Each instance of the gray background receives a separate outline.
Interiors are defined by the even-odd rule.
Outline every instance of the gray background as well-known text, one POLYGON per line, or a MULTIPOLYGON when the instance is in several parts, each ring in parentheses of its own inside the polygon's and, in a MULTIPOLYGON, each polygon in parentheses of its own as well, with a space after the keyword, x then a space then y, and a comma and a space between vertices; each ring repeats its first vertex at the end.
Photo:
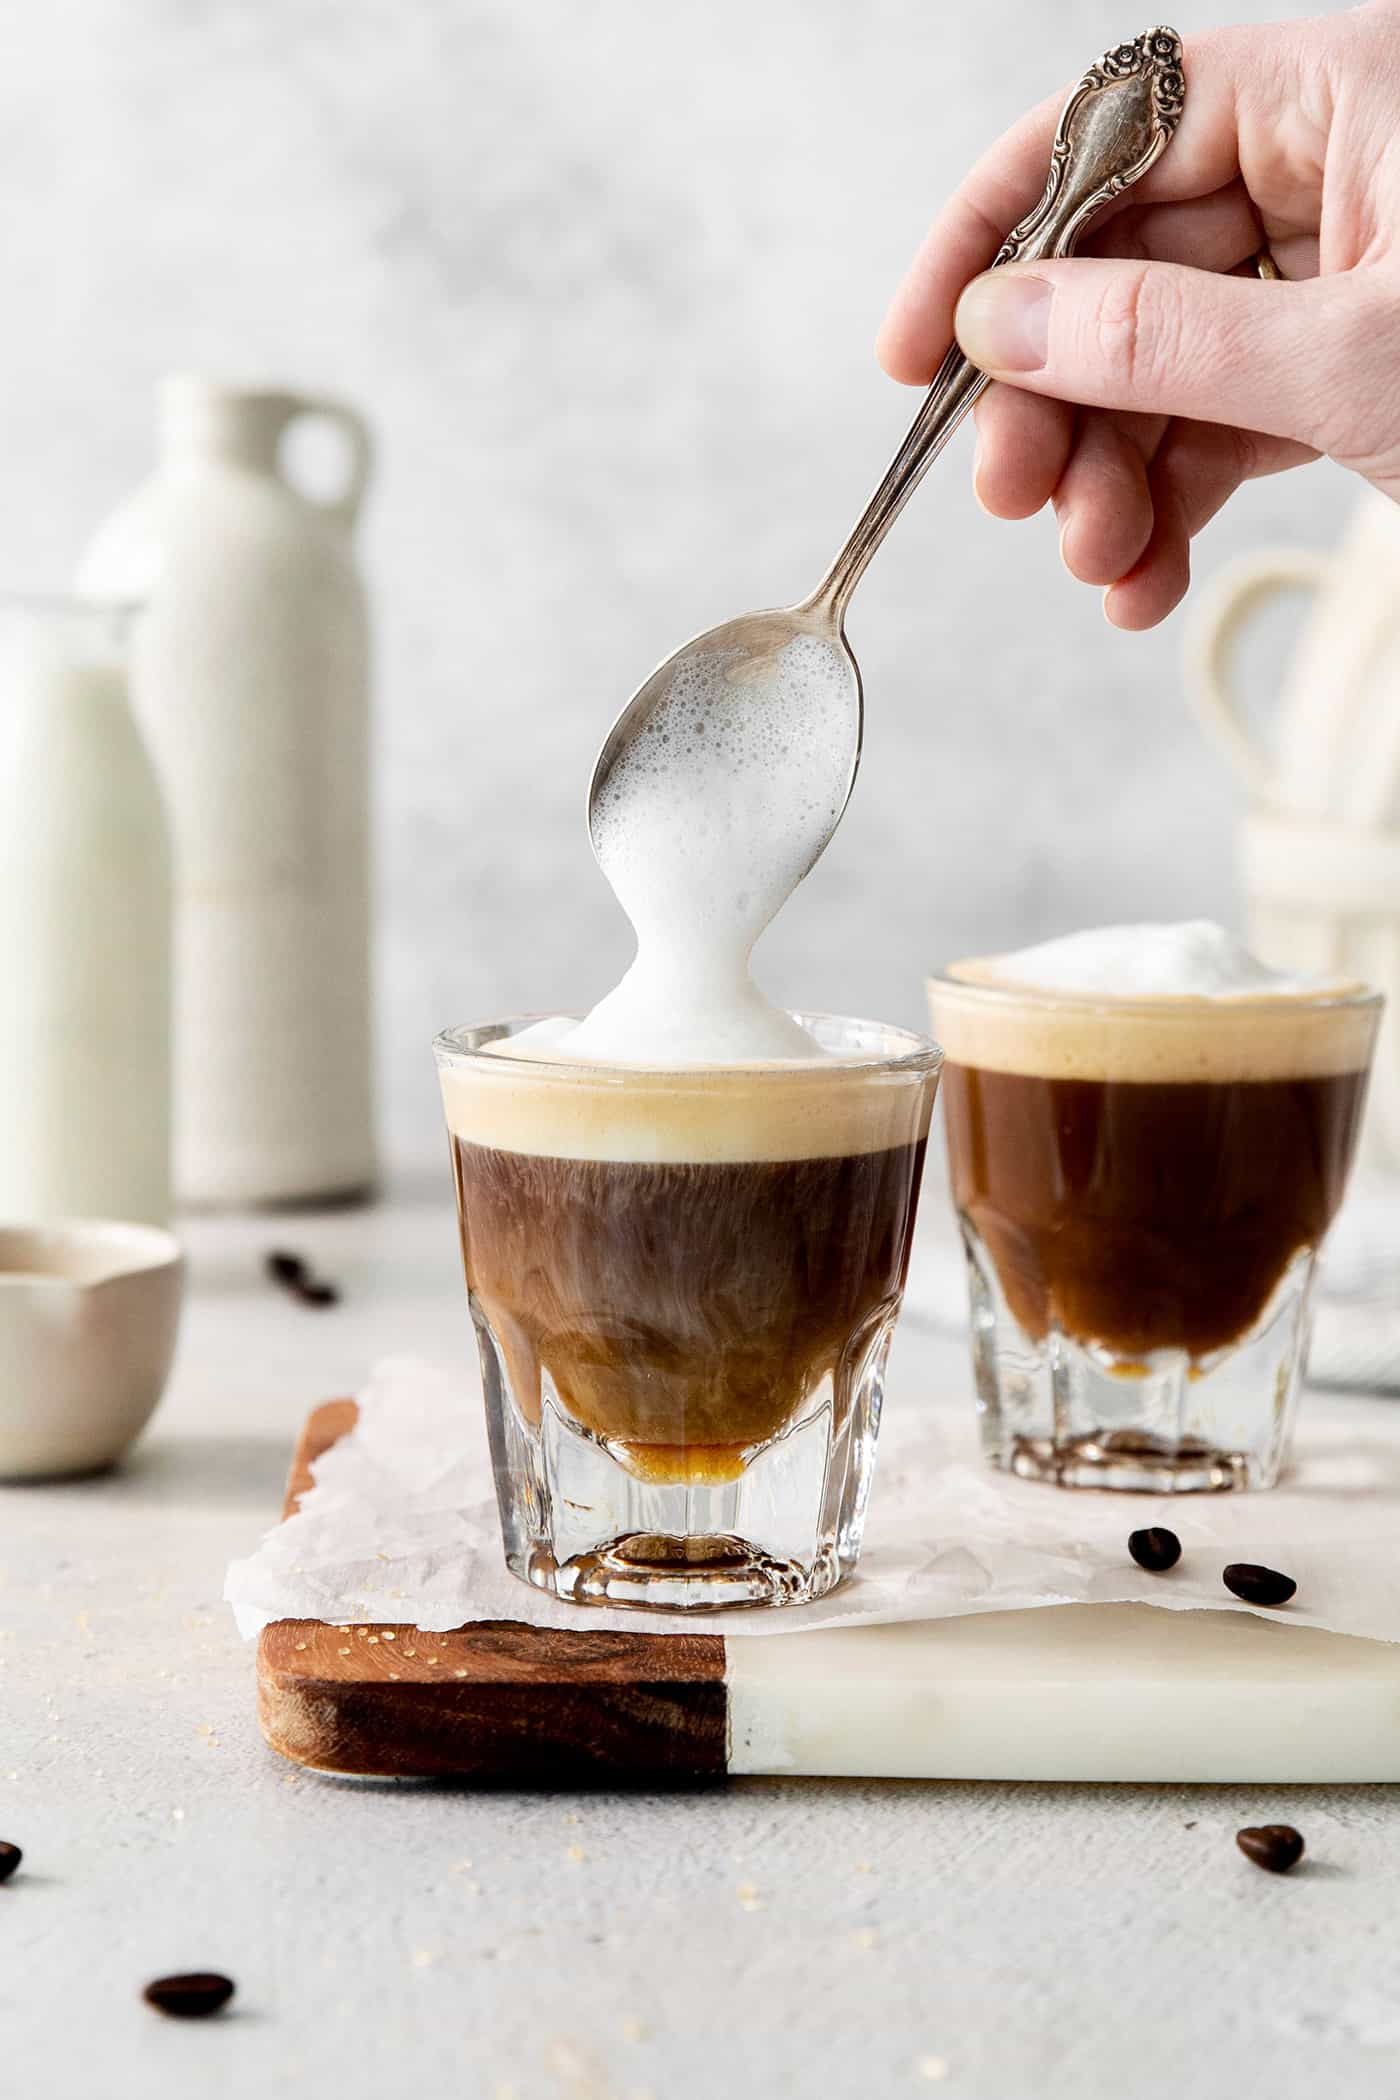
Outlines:
MULTIPOLYGON (((401 1174, 439 1166, 440 1137, 426 1044, 434 1026, 516 1008, 590 1001, 621 971, 629 937, 586 850, 581 798, 609 718, 654 659, 713 619, 806 590, 844 534, 916 403, 877 371, 871 345, 885 302, 932 213, 973 156, 1022 109, 1147 17, 1093 0, 983 0, 974 8, 889 0, 263 0, 54 0, 6 13, 0 46, 0 194, 6 271, 0 400, 0 577, 22 586, 62 583, 93 526, 149 469, 158 377, 179 367, 342 391, 373 417, 382 459, 361 541, 377 617, 377 794, 381 1083, 387 1152, 401 1174)), ((918 1022, 921 972, 950 953, 1013 943, 1110 916, 1234 915, 1232 785, 1188 717, 1180 689, 1180 616, 1148 638, 1118 635, 1059 565, 1052 521, 997 525, 971 501, 966 437, 928 481, 861 589, 850 627, 868 686, 868 741, 858 792, 836 843, 760 952, 760 976, 780 996, 918 1022)), ((1352 495, 1343 475, 1323 466, 1247 489, 1199 546, 1198 576, 1252 543, 1333 535, 1352 495)), ((1306 12, 1269 0, 1174 8, 1177 27, 1306 12)))

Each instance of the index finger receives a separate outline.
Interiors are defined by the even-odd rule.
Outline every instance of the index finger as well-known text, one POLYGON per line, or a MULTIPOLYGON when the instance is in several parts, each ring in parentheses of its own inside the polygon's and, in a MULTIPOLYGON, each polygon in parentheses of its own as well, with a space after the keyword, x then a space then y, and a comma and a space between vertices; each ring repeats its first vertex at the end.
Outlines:
POLYGON ((933 224, 895 294, 877 338, 877 357, 889 376, 905 384, 928 384, 953 338, 953 314, 959 294, 970 279, 989 267, 1007 234, 1034 205, 1045 189, 1049 154, 1068 89, 1030 110, 983 154, 933 224))
MULTIPOLYGON (((953 315, 959 294, 970 279, 989 267, 1006 236, 1035 205, 1045 189, 1053 137, 1073 83, 1023 116, 978 160, 933 225, 895 295, 877 340, 877 357, 891 377, 908 384, 928 384, 953 337, 953 315)), ((1208 194, 1239 176, 1238 100, 1241 84, 1261 72, 1261 59, 1270 58, 1271 31, 1226 30, 1185 40, 1186 100, 1181 122, 1169 150, 1115 209, 1146 201, 1181 201, 1208 194)))

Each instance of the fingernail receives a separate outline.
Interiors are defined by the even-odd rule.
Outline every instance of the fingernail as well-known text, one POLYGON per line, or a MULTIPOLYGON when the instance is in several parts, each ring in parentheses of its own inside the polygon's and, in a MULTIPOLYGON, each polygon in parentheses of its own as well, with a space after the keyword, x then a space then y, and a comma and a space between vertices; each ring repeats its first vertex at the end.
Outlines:
POLYGON ((973 280, 962 292, 956 311, 955 330, 960 347, 976 365, 997 372, 1029 372, 1040 368, 1047 362, 1051 285, 1035 275, 994 271, 973 280))

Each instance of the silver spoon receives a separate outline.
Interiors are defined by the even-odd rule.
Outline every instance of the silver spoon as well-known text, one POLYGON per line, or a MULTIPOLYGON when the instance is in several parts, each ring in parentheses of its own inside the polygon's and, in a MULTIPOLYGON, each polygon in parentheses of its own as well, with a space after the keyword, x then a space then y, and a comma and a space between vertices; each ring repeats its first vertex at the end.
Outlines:
MULTIPOLYGON (((863 707, 859 667, 844 635, 845 614, 856 584, 915 487, 989 382, 955 345, 950 347, 906 437, 848 540, 811 596, 790 607, 748 614, 698 635, 660 665, 639 688, 610 729, 594 769, 589 792, 589 828, 596 853, 600 842, 599 815, 611 783, 621 780, 643 737, 658 729, 679 672, 696 673, 684 682, 692 691, 721 689, 725 708, 740 702, 745 687, 761 690, 783 649, 804 636, 835 651, 846 676, 848 721, 832 754, 831 792, 810 819, 799 876, 815 862, 833 834, 854 784, 860 756, 863 707)), ((1069 255, 1095 216, 1151 168, 1171 138, 1182 111, 1185 89, 1180 38, 1174 30, 1159 26, 1110 51, 1085 73, 1064 105, 1053 144, 1044 196, 1005 240, 992 265, 1069 255)), ((684 764, 683 745, 669 761, 684 764)))

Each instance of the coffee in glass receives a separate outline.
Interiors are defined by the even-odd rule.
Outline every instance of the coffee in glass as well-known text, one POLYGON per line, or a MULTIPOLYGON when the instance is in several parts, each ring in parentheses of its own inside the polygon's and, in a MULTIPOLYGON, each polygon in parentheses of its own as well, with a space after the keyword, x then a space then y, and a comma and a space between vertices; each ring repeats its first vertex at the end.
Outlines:
POLYGON ((1274 1484, 1284 1458, 1304 1359, 1309 1297, 1318 1251, 1340 1202, 1355 1146, 1380 1001, 1361 986, 1275 978, 1213 926, 1107 928, 1014 955, 958 964, 930 986, 934 1024, 949 1058, 944 1084, 950 1173, 968 1262, 976 1382, 986 1449, 1000 1467, 1065 1484, 1180 1490, 1274 1484))
POLYGON ((465 1269, 480 1348, 507 1562, 526 1579, 574 1600, 678 1608, 798 1601, 825 1593, 855 1564, 870 1481, 888 1348, 902 1290, 940 1055, 925 1039, 871 1023, 794 1015, 817 1054, 806 1060, 663 1068, 580 1063, 528 1023, 448 1031, 435 1045, 454 1160, 465 1269))

